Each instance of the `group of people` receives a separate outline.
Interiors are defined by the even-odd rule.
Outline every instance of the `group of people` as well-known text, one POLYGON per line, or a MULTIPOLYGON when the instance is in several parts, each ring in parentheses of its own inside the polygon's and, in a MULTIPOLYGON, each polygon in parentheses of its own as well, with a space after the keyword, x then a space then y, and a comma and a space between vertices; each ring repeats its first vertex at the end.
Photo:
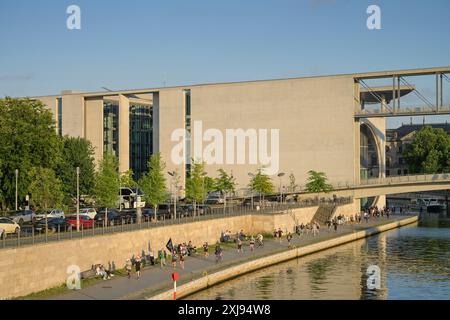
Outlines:
POLYGON ((105 268, 103 264, 99 264, 95 266, 96 276, 98 276, 102 277, 103 280, 107 280, 114 276, 113 272, 112 271, 105 268))
POLYGON ((221 234, 220 238, 220 242, 236 242, 240 239, 242 241, 246 241, 247 239, 247 237, 242 228, 239 232, 236 232, 233 236, 233 234, 230 230, 222 231, 221 234))
POLYGON ((315 236, 319 234, 320 228, 320 224, 316 221, 312 221, 309 223, 305 223, 307 224, 301 223, 302 224, 298 225, 295 227, 295 231, 297 235, 302 236, 305 232, 307 235, 311 232, 313 236, 315 236))

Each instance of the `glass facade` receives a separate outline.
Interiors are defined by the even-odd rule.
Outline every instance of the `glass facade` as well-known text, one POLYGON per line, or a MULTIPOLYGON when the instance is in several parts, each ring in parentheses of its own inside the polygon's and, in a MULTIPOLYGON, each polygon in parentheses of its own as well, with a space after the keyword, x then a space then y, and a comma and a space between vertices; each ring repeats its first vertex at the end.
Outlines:
MULTIPOLYGON (((364 124, 361 124, 360 131, 360 177, 362 180, 371 178, 375 178, 379 177, 380 170, 379 161, 378 150, 375 137, 368 125, 364 124)), ((375 203, 376 199, 374 196, 369 198, 361 198, 361 208, 364 209, 371 206, 375 203)))
POLYGON ((186 152, 186 166, 185 164, 186 177, 190 177, 191 167, 191 90, 184 90, 185 108, 185 120, 186 140, 186 144, 185 148, 186 152))
POLYGON ((62 98, 58 98, 57 100, 58 114, 58 132, 61 137, 62 135, 62 98))
POLYGON ((117 102, 104 101, 104 119, 103 128, 104 152, 109 152, 113 153, 117 158, 119 154, 118 128, 119 124, 119 107, 117 102))
POLYGON ((129 132, 130 140, 130 169, 132 169, 134 174, 134 179, 139 179, 147 170, 147 163, 153 152, 153 147, 152 112, 152 108, 148 105, 130 104, 130 134, 129 132))

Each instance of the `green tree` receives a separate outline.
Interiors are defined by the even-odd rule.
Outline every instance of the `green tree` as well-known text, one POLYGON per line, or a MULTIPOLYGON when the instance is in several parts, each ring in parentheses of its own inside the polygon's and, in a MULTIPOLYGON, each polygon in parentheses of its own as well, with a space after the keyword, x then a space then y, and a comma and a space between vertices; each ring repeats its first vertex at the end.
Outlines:
POLYGON ((407 146, 403 156, 408 165, 410 173, 424 173, 428 174, 435 173, 448 172, 450 168, 450 136, 442 128, 433 128, 430 126, 426 126, 415 134, 413 142, 407 146))
POLYGON ((64 195, 63 195, 61 182, 56 176, 54 171, 50 169, 46 168, 38 167, 33 167, 30 171, 30 177, 33 179, 28 187, 28 192, 30 195, 30 203, 36 208, 45 210, 51 208, 60 208, 62 204, 64 195))
POLYGON ((218 169, 219 175, 216 179, 215 188, 218 192, 219 191, 223 192, 224 196, 224 212, 226 209, 226 199, 228 194, 231 193, 235 192, 235 190, 236 184, 235 179, 232 174, 230 175, 224 170, 222 169, 218 169))
POLYGON ((55 170, 61 160, 61 140, 57 134, 55 124, 52 113, 46 108, 42 102, 36 100, 8 98, 0 99, 0 171, 3 174, 0 186, 1 192, 1 207, 5 209, 13 207, 15 200, 15 170, 19 169, 18 189, 19 197, 24 197, 32 180, 31 171, 33 167, 40 167, 55 170))
POLYGON ((133 171, 130 169, 120 175, 120 185, 121 187, 136 188, 138 184, 137 183, 134 179, 133 177, 134 175, 133 171))
POLYGON ((192 202, 194 207, 194 216, 196 213, 196 209, 197 203, 201 203, 204 199, 206 194, 205 189, 205 182, 204 180, 205 176, 204 172, 205 168, 205 162, 196 161, 192 160, 192 166, 191 171, 189 176, 186 180, 186 199, 192 202))
POLYGON ((270 177, 264 173, 263 174, 262 168, 259 168, 256 173, 256 174, 253 175, 251 180, 249 186, 251 190, 257 193, 259 193, 261 200, 261 195, 264 200, 264 195, 270 193, 274 192, 274 186, 272 181, 270 177))
POLYGON ((309 177, 308 176, 308 181, 306 185, 306 190, 309 192, 319 193, 322 192, 329 192, 333 190, 333 187, 328 182, 327 175, 323 172, 319 172, 312 170, 311 169, 308 173, 309 177))
POLYGON ((82 195, 88 195, 92 194, 95 182, 94 178, 95 174, 94 155, 94 150, 90 142, 85 139, 77 137, 69 137, 67 136, 62 138, 62 160, 56 172, 62 183, 64 193, 66 198, 75 199, 77 192, 77 181, 76 168, 80 166, 79 186, 81 196, 82 195))
POLYGON ((289 176, 289 184, 288 188, 289 192, 296 192, 296 191, 298 187, 298 185, 296 183, 296 179, 293 173, 292 172, 289 176))
POLYGON ((156 153, 151 156, 148 162, 148 171, 140 178, 139 185, 144 194, 144 200, 148 203, 154 207, 155 222, 157 219, 157 206, 165 201, 167 198, 166 181, 164 173, 164 170, 166 166, 162 158, 160 153, 156 153))
MULTIPOLYGON (((103 158, 100 162, 98 171, 95 176, 95 180, 94 193, 97 205, 101 207, 110 208, 115 208, 118 200, 119 190, 119 184, 118 161, 116 157, 111 153, 108 152, 104 154, 103 158)), ((107 218, 107 214, 105 214, 105 221, 107 218)))

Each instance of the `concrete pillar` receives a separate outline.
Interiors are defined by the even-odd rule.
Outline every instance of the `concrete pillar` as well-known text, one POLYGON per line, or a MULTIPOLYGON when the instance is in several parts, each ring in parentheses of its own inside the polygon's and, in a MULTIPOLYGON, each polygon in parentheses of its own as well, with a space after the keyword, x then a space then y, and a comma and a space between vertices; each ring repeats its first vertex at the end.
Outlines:
POLYGON ((84 126, 85 128, 84 121, 85 117, 84 98, 82 95, 76 94, 71 94, 67 95, 62 95, 62 135, 67 135, 71 137, 78 137, 85 138, 84 126))
POLYGON ((103 98, 101 97, 99 98, 85 99, 85 135, 86 139, 90 141, 94 149, 94 153, 95 165, 97 166, 100 160, 102 159, 104 150, 103 131, 104 105, 103 98))
POLYGON ((119 172, 122 173, 129 169, 130 151, 130 144, 129 127, 130 129, 129 120, 129 108, 130 106, 129 99, 123 95, 119 95, 119 133, 118 137, 119 143, 119 172))

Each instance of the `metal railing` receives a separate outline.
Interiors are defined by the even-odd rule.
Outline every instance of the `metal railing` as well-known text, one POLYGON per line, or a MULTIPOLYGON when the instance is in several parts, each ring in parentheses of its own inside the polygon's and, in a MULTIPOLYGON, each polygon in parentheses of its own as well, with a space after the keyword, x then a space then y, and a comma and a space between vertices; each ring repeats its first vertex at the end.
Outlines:
POLYGON ((381 178, 373 178, 362 180, 361 179, 360 186, 373 185, 386 185, 407 183, 426 182, 439 182, 450 181, 450 173, 442 173, 440 174, 433 174, 411 175, 397 176, 381 178))
POLYGON ((321 204, 331 204, 342 205, 352 203, 353 199, 350 197, 334 198, 336 199, 316 197, 295 202, 285 203, 263 203, 259 206, 259 202, 255 199, 253 209, 251 205, 236 205, 224 207, 217 207, 200 210, 194 216, 193 212, 177 212, 177 218, 170 218, 165 215, 159 215, 155 221, 154 217, 147 216, 143 216, 140 223, 135 220, 137 218, 116 220, 111 223, 98 225, 94 224, 92 228, 86 228, 81 224, 80 231, 76 232, 76 228, 71 228, 65 231, 58 227, 56 230, 37 233, 32 225, 22 227, 19 233, 15 234, 6 234, 0 241, 0 249, 7 248, 15 248, 19 247, 64 240, 82 239, 88 237, 134 231, 178 224, 183 224, 200 221, 205 221, 215 219, 252 214, 281 214, 293 209, 317 206, 321 204))

